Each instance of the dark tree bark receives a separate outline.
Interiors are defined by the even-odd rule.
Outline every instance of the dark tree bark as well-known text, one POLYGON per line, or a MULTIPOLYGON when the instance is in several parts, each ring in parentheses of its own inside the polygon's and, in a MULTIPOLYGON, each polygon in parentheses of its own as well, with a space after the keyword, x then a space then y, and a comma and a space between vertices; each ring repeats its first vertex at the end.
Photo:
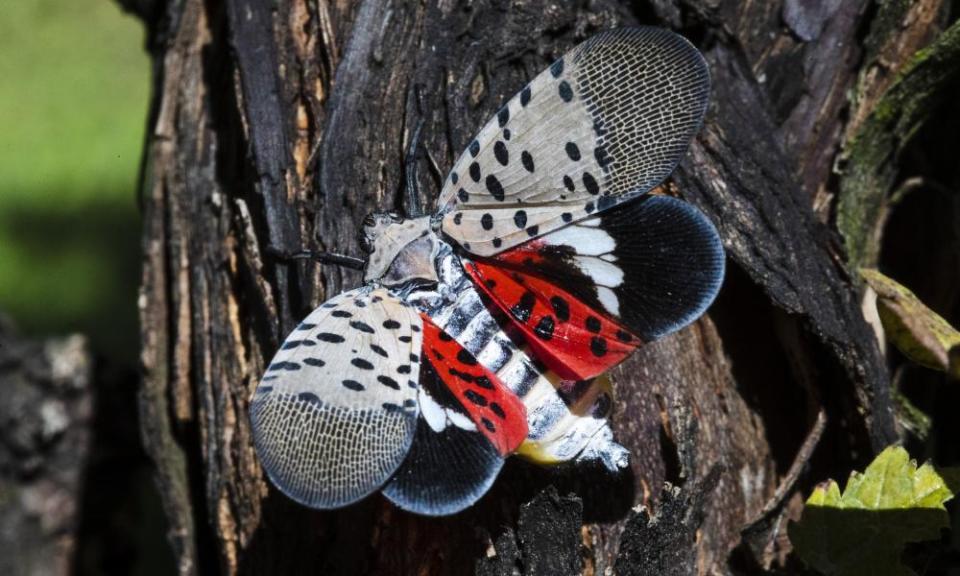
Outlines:
POLYGON ((91 450, 93 431, 93 360, 87 340, 79 335, 43 341, 31 341, 16 335, 5 316, 0 316, 0 388, 3 392, 3 401, 0 405, 0 572, 16 576, 71 574, 80 541, 83 483, 91 450))
MULTIPOLYGON (((863 316, 841 243, 875 225, 876 213, 864 213, 859 228, 834 232, 831 199, 846 185, 831 170, 903 65, 945 25, 941 2, 817 2, 697 2, 686 0, 549 2, 336 0, 159 0, 132 4, 148 23, 155 66, 155 87, 143 183, 144 269, 140 304, 144 376, 140 399, 144 442, 153 458, 171 529, 170 536, 181 574, 534 574, 728 573, 735 568, 767 566, 787 551, 779 537, 798 490, 819 479, 849 470, 897 438, 886 363, 863 316), (357 273, 310 263, 289 264, 266 257, 265 249, 315 248, 357 255, 356 230, 367 211, 398 207, 402 193, 402 158, 413 125, 424 119, 423 145, 442 173, 499 105, 565 50, 599 30, 638 23, 669 26, 698 44, 710 66, 713 90, 707 122, 668 188, 700 207, 718 226, 729 254, 728 279, 709 315, 678 334, 644 348, 612 374, 618 401, 614 433, 632 452, 630 473, 615 477, 589 467, 548 470, 511 460, 489 496, 458 517, 431 519, 404 514, 378 496, 343 510, 322 514, 288 501, 267 483, 253 452, 247 411, 250 395, 280 340, 314 305, 361 280, 357 273)), ((428 158, 422 157, 420 179, 426 206, 438 192, 428 158)))

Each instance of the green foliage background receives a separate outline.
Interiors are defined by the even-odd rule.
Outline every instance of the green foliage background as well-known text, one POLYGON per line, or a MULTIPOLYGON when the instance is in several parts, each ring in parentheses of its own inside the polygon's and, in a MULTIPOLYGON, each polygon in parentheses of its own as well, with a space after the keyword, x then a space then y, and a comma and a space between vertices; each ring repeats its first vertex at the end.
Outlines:
POLYGON ((0 19, 0 258, 0 311, 11 315, 22 332, 36 334, 82 331, 92 337, 97 350, 129 360, 136 354, 136 288, 139 278, 139 229, 136 189, 147 111, 150 70, 140 22, 122 12, 116 3, 105 0, 12 0, 3 3, 0 19))

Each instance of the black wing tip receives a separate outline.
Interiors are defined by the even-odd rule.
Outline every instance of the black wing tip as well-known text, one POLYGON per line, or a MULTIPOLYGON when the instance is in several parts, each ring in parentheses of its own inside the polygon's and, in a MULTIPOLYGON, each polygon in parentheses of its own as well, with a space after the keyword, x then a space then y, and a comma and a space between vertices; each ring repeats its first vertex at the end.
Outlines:
POLYGON ((465 493, 442 495, 426 496, 422 493, 416 494, 398 489, 392 483, 388 483, 382 490, 382 495, 399 508, 405 511, 424 516, 439 517, 455 515, 473 506, 487 493, 494 483, 505 461, 501 458, 490 466, 488 473, 483 482, 476 484, 473 490, 465 493))
POLYGON ((417 435, 409 455, 398 471, 382 489, 382 494, 398 507, 406 511, 425 516, 447 516, 459 513, 473 505, 488 492, 506 461, 480 432, 461 429, 450 423, 440 432, 432 431, 421 416, 418 425, 417 435))
POLYGON ((680 199, 661 195, 647 196, 643 202, 651 211, 666 210, 674 212, 675 225, 684 229, 697 247, 694 251, 696 263, 696 267, 678 268, 679 273, 691 273, 698 276, 683 279, 687 286, 694 288, 692 292, 687 294, 684 309, 673 320, 647 330, 642 336, 647 341, 655 340, 677 331, 693 323, 707 311, 718 295, 725 275, 726 255, 719 232, 705 214, 693 205, 680 199))

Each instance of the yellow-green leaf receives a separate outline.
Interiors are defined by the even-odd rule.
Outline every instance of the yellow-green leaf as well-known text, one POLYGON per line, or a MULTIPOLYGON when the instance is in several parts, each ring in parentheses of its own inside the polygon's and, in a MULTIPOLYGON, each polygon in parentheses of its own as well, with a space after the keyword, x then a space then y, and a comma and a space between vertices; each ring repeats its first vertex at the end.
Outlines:
POLYGON ((862 473, 852 472, 843 492, 833 479, 817 487, 808 499, 800 521, 790 526, 790 538, 800 558, 810 567, 828 576, 840 576, 866 574, 873 576, 908 576, 914 573, 899 561, 905 543, 936 539, 949 520, 944 503, 954 496, 954 492, 941 475, 928 463, 918 467, 902 447, 888 447, 862 473))
POLYGON ((960 331, 951 326, 948 322, 921 302, 910 290, 876 270, 870 269, 861 269, 860 274, 871 288, 877 293, 877 307, 880 318, 889 339, 903 354, 918 364, 935 369, 948 372, 955 378, 960 378, 960 331))

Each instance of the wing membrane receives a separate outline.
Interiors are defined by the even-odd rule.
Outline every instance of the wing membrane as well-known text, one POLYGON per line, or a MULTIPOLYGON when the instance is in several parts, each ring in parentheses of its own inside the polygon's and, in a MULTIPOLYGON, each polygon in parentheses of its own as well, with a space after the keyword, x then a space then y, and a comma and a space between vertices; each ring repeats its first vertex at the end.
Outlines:
POLYGON ((710 222, 690 204, 664 195, 643 198, 552 232, 489 259, 465 262, 465 268, 473 280, 508 317, 521 333, 535 355, 564 379, 581 380, 594 377, 623 360, 641 343, 651 341, 688 325, 703 313, 718 293, 724 271, 724 254, 718 234, 710 222))
POLYGON ((250 411, 256 451, 267 473, 276 486, 293 499, 314 508, 333 508, 347 505, 377 490, 397 470, 410 448, 415 432, 418 413, 416 376, 420 366, 413 360, 422 345, 422 324, 419 314, 383 289, 362 288, 343 293, 317 308, 290 334, 274 358, 255 392, 250 411))
POLYGON ((438 205, 443 216, 442 231, 466 250, 481 257, 496 254, 645 193, 662 181, 674 168, 702 122, 709 88, 709 76, 703 58, 686 40, 669 31, 653 28, 629 28, 600 33, 573 49, 538 76, 493 117, 457 161, 441 193, 438 205))

